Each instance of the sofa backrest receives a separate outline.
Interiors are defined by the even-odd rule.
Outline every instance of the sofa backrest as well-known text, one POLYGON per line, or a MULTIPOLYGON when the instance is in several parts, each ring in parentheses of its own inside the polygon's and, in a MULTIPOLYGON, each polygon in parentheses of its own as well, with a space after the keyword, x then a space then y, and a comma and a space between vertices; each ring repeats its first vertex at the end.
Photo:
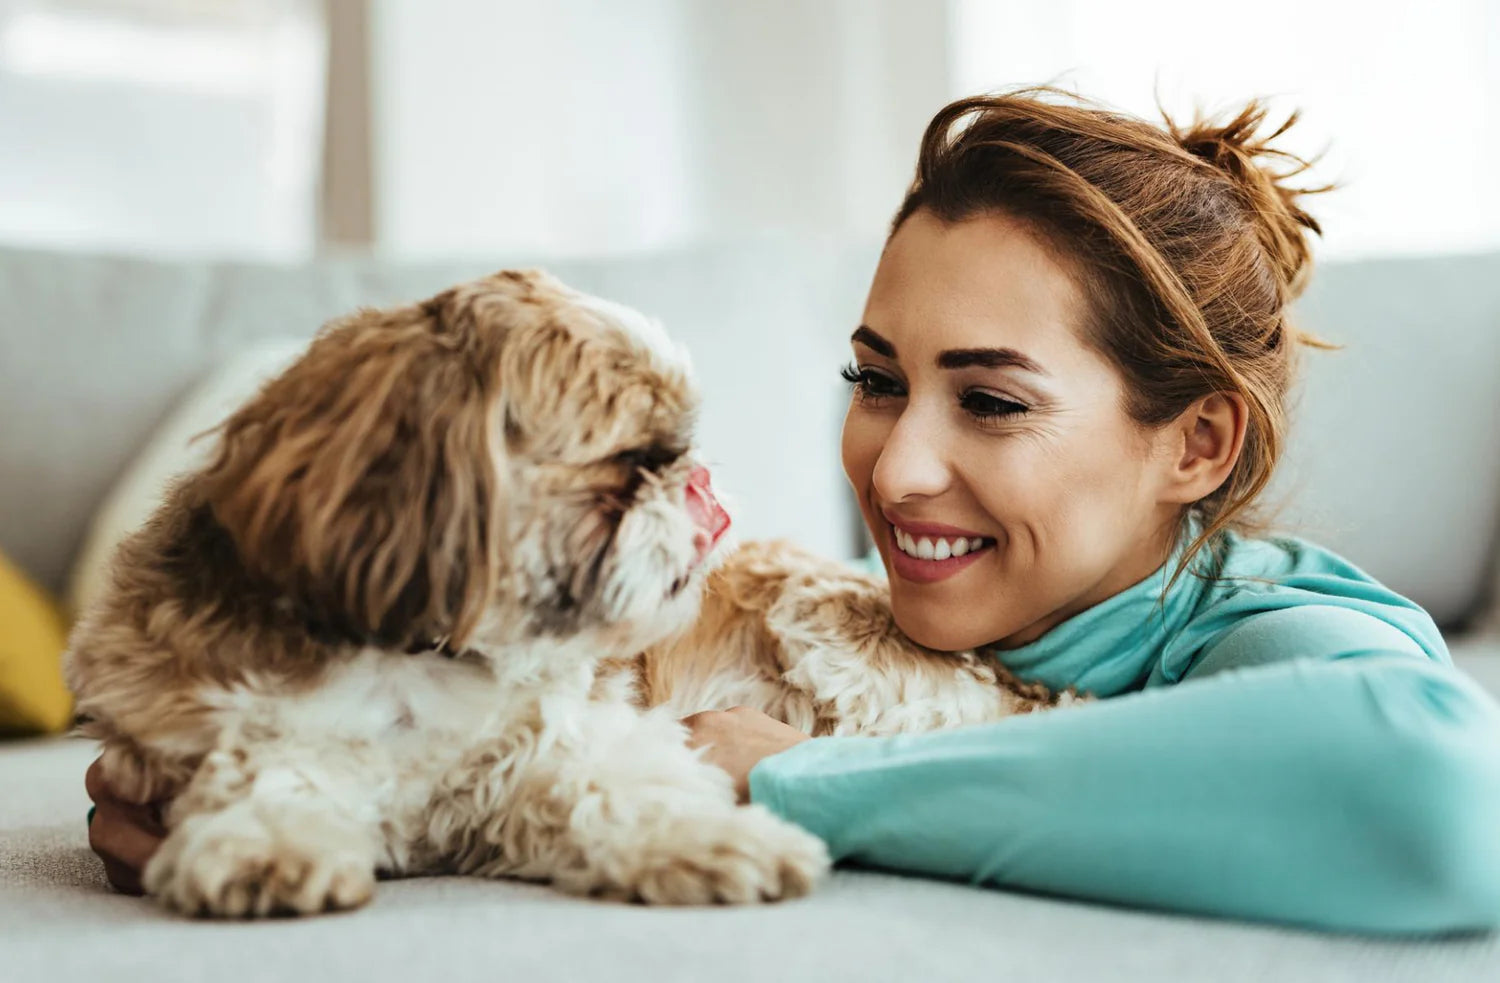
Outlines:
MULTIPOLYGON (((0 249, 0 548, 50 588, 61 588, 92 514, 116 477, 171 408, 217 360, 259 339, 313 333, 325 320, 358 307, 425 298, 456 282, 509 266, 540 265, 531 260, 396 266, 374 261, 330 261, 292 267, 237 263, 165 262, 0 249)), ((632 305, 658 318, 689 348, 705 398, 701 419, 702 444, 732 508, 740 537, 787 536, 830 555, 850 553, 854 520, 838 459, 836 436, 846 397, 837 369, 847 356, 847 336, 857 321, 877 250, 764 240, 721 247, 618 259, 547 262, 546 267, 575 287, 632 305)))
POLYGON ((1444 625, 1460 624, 1486 602, 1500 523, 1500 351, 1500 253, 1329 263, 1317 271, 1299 309, 1299 325, 1344 348, 1334 352, 1307 352, 1303 360, 1304 377, 1293 406, 1293 430, 1289 453, 1271 495, 1288 503, 1283 523, 1296 533, 1331 546, 1396 589, 1422 603, 1444 625))
MULTIPOLYGON (((1331 546, 1427 607, 1444 623, 1460 622, 1481 600, 1500 523, 1500 387, 1491 382, 1500 370, 1500 254, 1330 264, 1319 271, 1300 309, 1301 324, 1346 347, 1338 353, 1308 353, 1289 455, 1272 497, 1287 501, 1282 526, 1331 546)), ((325 319, 360 306, 422 298, 450 284, 515 262, 401 266, 372 261, 327 261, 303 266, 153 261, 0 249, 0 547, 48 586, 60 588, 91 514, 121 469, 177 400, 215 361, 257 339, 313 332, 325 319)), ((768 238, 731 245, 624 258, 549 262, 545 266, 580 289, 623 301, 658 317, 691 350, 705 396, 702 435, 720 486, 730 490, 741 536, 787 536, 825 553, 847 556, 856 548, 858 521, 840 473, 836 436, 846 394, 837 376, 877 253, 874 247, 768 238)))

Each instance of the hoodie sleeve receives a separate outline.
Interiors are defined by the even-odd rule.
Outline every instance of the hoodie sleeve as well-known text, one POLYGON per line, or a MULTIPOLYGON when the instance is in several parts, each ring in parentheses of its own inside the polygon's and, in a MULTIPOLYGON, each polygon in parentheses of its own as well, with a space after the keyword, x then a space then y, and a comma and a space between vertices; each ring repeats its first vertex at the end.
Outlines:
POLYGON ((1129 905, 1352 931, 1413 934, 1500 926, 1500 707, 1458 671, 1429 660, 1410 637, 1360 612, 1307 606, 1248 616, 1201 652, 1180 682, 1073 708, 944 732, 878 738, 834 737, 806 741, 759 763, 750 775, 752 799, 824 838, 836 859, 923 874, 1129 905))

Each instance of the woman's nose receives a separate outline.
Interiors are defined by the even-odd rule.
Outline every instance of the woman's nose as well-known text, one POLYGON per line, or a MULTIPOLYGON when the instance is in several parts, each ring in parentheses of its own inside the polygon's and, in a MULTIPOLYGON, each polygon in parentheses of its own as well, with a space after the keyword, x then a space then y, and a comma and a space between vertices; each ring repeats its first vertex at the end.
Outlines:
POLYGON ((893 503, 912 498, 938 496, 949 487, 951 476, 946 460, 940 428, 933 426, 908 409, 892 428, 876 462, 872 477, 874 488, 881 501, 893 503))

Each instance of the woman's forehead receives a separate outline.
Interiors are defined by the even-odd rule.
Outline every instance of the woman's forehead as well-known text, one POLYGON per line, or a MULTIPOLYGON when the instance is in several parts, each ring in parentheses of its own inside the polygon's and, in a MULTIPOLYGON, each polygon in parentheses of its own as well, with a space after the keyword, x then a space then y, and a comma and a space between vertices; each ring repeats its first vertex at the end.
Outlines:
POLYGON ((864 324, 894 345, 898 359, 934 360, 943 350, 1001 347, 1017 350, 1046 369, 1078 360, 1085 350, 1079 331, 1083 313, 1082 290, 1070 271, 1053 257, 1052 250, 1021 223, 997 213, 948 224, 924 212, 917 212, 895 233, 883 254, 867 301, 864 324))

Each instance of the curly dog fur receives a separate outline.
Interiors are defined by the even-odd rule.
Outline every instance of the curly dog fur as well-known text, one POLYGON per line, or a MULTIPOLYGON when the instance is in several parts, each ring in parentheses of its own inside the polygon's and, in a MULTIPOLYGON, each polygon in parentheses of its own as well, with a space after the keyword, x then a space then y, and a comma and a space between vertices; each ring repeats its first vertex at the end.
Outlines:
POLYGON ((147 892, 179 911, 233 917, 357 907, 372 895, 377 874, 448 872, 545 880, 567 891, 659 903, 756 902, 807 893, 829 866, 823 843, 758 806, 737 803, 728 776, 685 746, 680 714, 739 705, 755 706, 812 734, 883 734, 977 723, 1059 702, 973 653, 936 653, 911 644, 894 626, 881 583, 778 543, 713 549, 688 505, 697 397, 685 359, 655 324, 631 310, 575 292, 541 272, 503 272, 400 308, 362 311, 326 327, 301 359, 222 425, 215 461, 179 480, 151 522, 118 549, 109 590, 76 628, 66 665, 85 733, 102 741, 105 778, 132 801, 170 800, 167 839, 144 873, 147 892))

